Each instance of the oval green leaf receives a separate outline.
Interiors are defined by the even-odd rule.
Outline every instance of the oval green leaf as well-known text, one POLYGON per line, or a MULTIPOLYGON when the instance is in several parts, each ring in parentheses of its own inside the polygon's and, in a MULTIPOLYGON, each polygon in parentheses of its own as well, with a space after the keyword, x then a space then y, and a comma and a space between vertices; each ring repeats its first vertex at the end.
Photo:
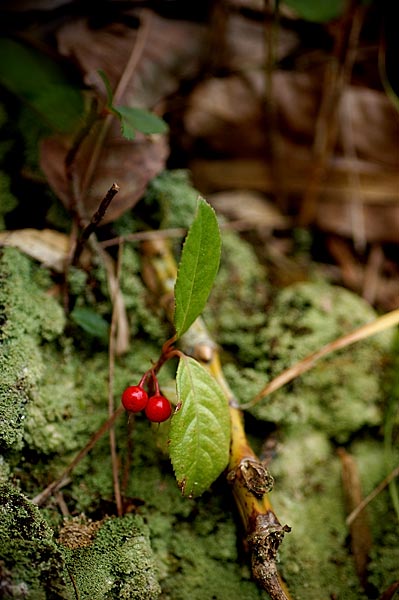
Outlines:
POLYGON ((71 319, 86 332, 92 336, 102 339, 104 341, 108 341, 109 331, 109 324, 105 319, 93 310, 89 308, 82 307, 80 308, 74 308, 70 315, 71 319))
POLYGON ((129 140, 134 139, 136 130, 146 134, 161 134, 168 131, 168 125, 163 119, 152 113, 147 110, 134 107, 120 106, 112 106, 113 110, 119 117, 121 121, 122 135, 129 140))
POLYGON ((179 363, 176 379, 177 396, 182 407, 173 415, 170 428, 170 456, 178 484, 184 496, 193 497, 201 495, 215 480, 227 466, 229 458, 230 436, 230 420, 228 403, 219 385, 203 366, 192 358, 184 356, 179 363))
POLYGON ((221 251, 221 238, 218 223, 214 210, 204 199, 200 198, 196 215, 187 235, 184 243, 175 286, 175 305, 174 322, 177 338, 181 337, 203 310, 207 301, 219 267, 221 251))

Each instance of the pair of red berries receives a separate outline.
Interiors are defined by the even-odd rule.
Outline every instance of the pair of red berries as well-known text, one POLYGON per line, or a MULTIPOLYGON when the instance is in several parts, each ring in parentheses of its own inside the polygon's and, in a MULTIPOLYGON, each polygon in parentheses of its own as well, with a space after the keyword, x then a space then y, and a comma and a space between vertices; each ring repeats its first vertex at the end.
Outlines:
POLYGON ((159 393, 159 390, 153 395, 149 397, 147 393, 141 385, 134 385, 126 388, 122 395, 122 404, 127 411, 134 412, 139 412, 144 410, 147 418, 152 422, 160 423, 165 421, 171 416, 172 410, 169 400, 159 393))

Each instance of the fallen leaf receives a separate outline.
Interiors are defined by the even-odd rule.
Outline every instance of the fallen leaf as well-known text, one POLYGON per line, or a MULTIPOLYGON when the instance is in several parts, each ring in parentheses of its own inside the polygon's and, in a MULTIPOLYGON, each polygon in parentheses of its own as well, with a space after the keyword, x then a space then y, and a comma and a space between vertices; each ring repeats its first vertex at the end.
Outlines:
POLYGON ((201 140, 205 147, 228 156, 242 156, 249 153, 260 153, 265 147, 265 131, 263 117, 264 113, 261 99, 264 93, 264 75, 260 72, 250 72, 245 77, 238 75, 222 78, 212 78, 197 85, 189 100, 189 105, 185 117, 185 129, 187 133, 197 140, 201 140))
POLYGON ((233 220, 254 228, 285 229, 290 227, 290 220, 281 213, 273 203, 261 194, 250 190, 241 189, 239 190, 231 190, 208 195, 207 199, 217 212, 233 220))
MULTIPOLYGON (((62 26, 56 35, 60 53, 76 63, 82 71, 85 84, 95 87, 100 95, 105 100, 106 91, 98 70, 104 71, 117 97, 114 102, 118 105, 151 109, 159 102, 177 89, 182 78, 191 76, 198 66, 206 28, 201 25, 163 19, 148 11, 141 11, 142 23, 138 30, 119 23, 93 30, 86 19, 73 20, 62 26), (121 93, 115 92, 122 78, 125 78, 121 93), (129 62, 130 68, 124 71, 129 62)), ((149 181, 164 168, 169 151, 166 136, 146 137, 138 133, 135 139, 129 143, 121 136, 119 120, 114 120, 108 131, 91 181, 86 181, 89 162, 93 156, 102 124, 96 125, 84 141, 76 157, 73 167, 73 173, 79 189, 83 189, 81 204, 87 218, 91 217, 113 182, 117 182, 121 190, 111 204, 104 218, 103 223, 110 222, 134 206, 143 194, 149 181)), ((68 209, 71 205, 71 187, 65 168, 65 158, 72 141, 67 137, 53 137, 43 141, 41 148, 41 167, 53 189, 68 209)))
MULTIPOLYGON (((151 108, 168 95, 177 90, 182 79, 192 78, 198 70, 205 45, 206 26, 188 22, 165 19, 149 11, 133 12, 140 19, 148 24, 148 32, 144 41, 133 75, 129 81, 123 97, 118 99, 118 104, 151 108)), ((101 29, 91 29, 86 19, 77 19, 67 23, 58 31, 57 38, 60 53, 78 64, 84 75, 84 80, 87 85, 94 86, 101 95, 105 94, 104 85, 97 71, 101 68, 106 74, 114 91, 119 82, 125 67, 140 34, 140 27, 135 29, 119 23, 112 23, 101 29)))
POLYGON ((26 229, 0 232, 0 246, 9 246, 17 248, 32 258, 38 261, 43 265, 57 272, 62 272, 64 268, 69 246, 69 236, 54 230, 47 229, 41 230, 31 229, 26 229))
MULTIPOLYGON (((83 205, 87 218, 91 218, 114 181, 121 188, 111 203, 102 222, 103 224, 114 220, 134 206, 143 194, 149 181, 163 169, 168 155, 168 144, 164 137, 147 138, 139 133, 132 143, 124 139, 120 133, 119 125, 115 122, 112 127, 99 160, 93 181, 84 199, 83 205)), ((71 205, 71 191, 65 168, 65 160, 70 144, 68 137, 59 137, 46 138, 41 144, 40 161, 41 167, 50 185, 65 206, 69 209, 71 205)), ((78 153, 75 163, 74 173, 78 181, 82 181, 96 142, 96 131, 92 131, 92 135, 86 139, 78 153)), ((97 125, 96 130, 101 126, 97 125)))

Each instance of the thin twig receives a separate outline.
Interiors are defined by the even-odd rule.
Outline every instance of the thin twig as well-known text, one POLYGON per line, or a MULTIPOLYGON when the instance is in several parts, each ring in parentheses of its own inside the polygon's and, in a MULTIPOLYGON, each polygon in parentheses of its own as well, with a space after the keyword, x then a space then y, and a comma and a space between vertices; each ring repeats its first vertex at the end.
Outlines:
MULTIPOLYGON (((122 242, 137 242, 152 241, 162 239, 179 238, 185 236, 187 232, 187 228, 165 228, 167 229, 152 230, 135 232, 124 236, 120 236, 99 242, 99 245, 103 248, 118 245, 122 242)), ((232 230, 237 231, 251 231, 256 230, 256 225, 243 219, 236 219, 238 220, 227 221, 219 224, 220 229, 224 231, 228 231, 232 230)))
POLYGON ((159 239, 183 237, 187 232, 187 229, 183 228, 168 228, 170 229, 142 231, 113 238, 103 241, 99 243, 102 248, 106 248, 111 246, 118 245, 123 242, 137 242, 150 241, 159 239))
POLYGON ((71 264, 76 265, 78 261, 84 246, 90 236, 95 230, 104 217, 105 214, 111 202, 120 189, 118 185, 114 182, 101 202, 97 210, 93 215, 88 225, 82 231, 77 242, 71 264))
MULTIPOLYGON (((112 302, 113 306, 110 331, 109 340, 109 358, 108 381, 108 412, 110 419, 114 411, 114 396, 113 392, 114 382, 115 352, 115 343, 116 341, 115 334, 117 326, 117 318, 118 308, 117 297, 119 286, 122 258, 122 252, 123 246, 119 245, 118 258, 116 270, 116 279, 117 287, 112 296, 112 302)), ((110 437, 110 448, 112 467, 114 493, 118 516, 122 516, 123 510, 119 479, 119 466, 116 445, 115 429, 112 426, 109 433, 110 437)))
POLYGON ((57 491, 57 492, 54 496, 63 517, 67 517, 70 516, 70 512, 61 491, 57 491))
MULTIPOLYGON (((137 36, 132 51, 114 94, 113 102, 116 106, 122 98, 131 79, 144 50, 150 29, 151 19, 151 12, 143 10, 140 15, 142 25, 138 31, 137 36)), ((104 119, 99 132, 86 169, 81 188, 81 193, 83 197, 91 184, 104 144, 108 132, 115 116, 111 113, 104 119)))
POLYGON ((66 567, 69 576, 73 587, 76 599, 76 600, 80 600, 80 597, 78 589, 74 578, 69 568, 67 567, 66 567))
MULTIPOLYGON (((246 437, 241 411, 237 407, 237 403, 222 371, 217 345, 213 342, 201 318, 198 318, 179 341, 186 352, 202 363, 220 385, 229 406, 231 425, 231 435, 230 456, 227 475, 245 530, 245 544, 251 556, 252 574, 260 586, 267 591, 272 600, 290 600, 290 595, 278 572, 276 562, 278 548, 283 540, 284 534, 290 531, 290 527, 281 525, 271 506, 268 493, 272 479, 251 448, 246 437)), ((143 276, 151 290, 161 296, 168 295, 176 277, 177 267, 168 245, 165 241, 157 240, 153 242, 146 241, 143 245, 143 276)), ((165 309, 169 320, 173 315, 173 304, 165 302, 165 309)), ((172 343, 173 338, 166 343, 164 350, 172 343)), ((157 367, 162 363, 158 362, 157 367)))
POLYGON ((399 465, 394 469, 393 469, 389 475, 366 497, 363 500, 348 516, 346 520, 347 525, 350 526, 357 517, 374 498, 376 498, 395 478, 399 476, 399 465))
POLYGON ((297 377, 311 369, 318 360, 333 352, 344 348, 352 344, 368 338, 396 325, 399 323, 399 309, 396 309, 355 330, 341 337, 326 345, 317 351, 309 355, 284 371, 265 386, 250 402, 240 405, 240 409, 245 409, 250 408, 270 394, 297 377))
POLYGON ((122 404, 103 424, 92 436, 84 448, 82 448, 71 462, 65 469, 60 476, 60 477, 48 485, 42 492, 32 499, 32 502, 40 506, 53 494, 64 485, 65 481, 75 468, 94 446, 103 435, 112 427, 116 420, 125 410, 122 404))
POLYGON ((364 274, 362 297, 371 304, 375 303, 380 282, 380 274, 384 259, 384 253, 380 244, 373 244, 370 251, 364 274))

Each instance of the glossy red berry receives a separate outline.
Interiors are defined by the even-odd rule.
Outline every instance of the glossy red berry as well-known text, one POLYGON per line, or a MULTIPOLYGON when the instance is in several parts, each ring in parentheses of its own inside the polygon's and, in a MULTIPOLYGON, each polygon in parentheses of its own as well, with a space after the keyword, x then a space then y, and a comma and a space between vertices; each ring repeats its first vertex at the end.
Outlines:
POLYGON ((142 410, 146 407, 148 400, 148 395, 146 391, 139 385, 133 385, 135 386, 130 386, 125 389, 122 395, 122 403, 125 409, 132 412, 138 412, 142 410))
POLYGON ((152 422, 157 422, 159 423, 165 421, 170 417, 172 412, 172 408, 169 400, 160 394, 157 394, 149 398, 148 402, 145 408, 145 413, 148 419, 152 422))

